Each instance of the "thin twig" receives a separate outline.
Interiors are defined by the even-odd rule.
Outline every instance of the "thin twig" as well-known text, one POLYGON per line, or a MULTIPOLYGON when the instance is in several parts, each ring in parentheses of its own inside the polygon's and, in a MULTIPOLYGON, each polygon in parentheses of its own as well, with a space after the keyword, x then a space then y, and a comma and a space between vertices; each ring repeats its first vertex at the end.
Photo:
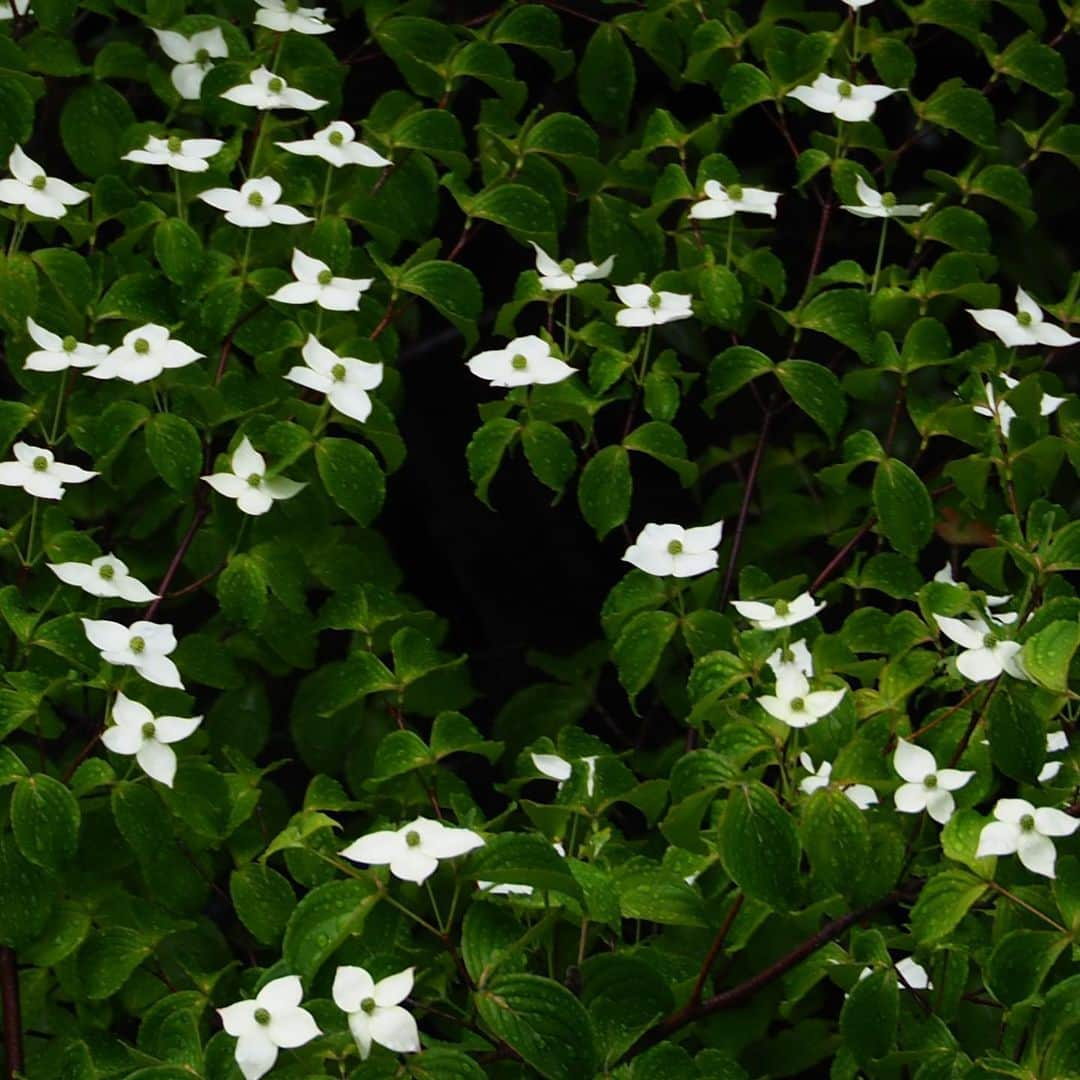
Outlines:
POLYGON ((738 892, 722 924, 719 929, 700 970, 689 1000, 695 1005, 700 1002, 706 981, 721 950, 732 925, 742 907, 745 898, 743 892, 738 892))
POLYGON ((24 1061, 20 993, 15 952, 11 947, 0 947, 0 991, 2 995, 5 1060, 5 1080, 13 1080, 23 1074, 24 1061))

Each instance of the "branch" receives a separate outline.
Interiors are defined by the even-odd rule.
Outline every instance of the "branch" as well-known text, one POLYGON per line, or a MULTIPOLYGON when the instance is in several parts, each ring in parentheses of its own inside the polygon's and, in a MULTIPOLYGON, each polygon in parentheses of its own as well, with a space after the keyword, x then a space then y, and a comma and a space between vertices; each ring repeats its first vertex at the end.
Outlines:
POLYGON ((24 1062, 19 984, 15 954, 12 948, 5 946, 0 948, 0 990, 2 994, 3 1016, 3 1030, 5 1053, 5 1080, 13 1080, 24 1072, 24 1062))
POLYGON ((742 907, 745 898, 743 892, 738 892, 713 942, 701 968, 690 997, 690 1003, 695 1006, 700 1002, 703 992, 705 983, 718 956, 734 921, 742 907))
POLYGON ((818 590, 832 575, 847 558, 851 552, 871 529, 875 523, 876 519, 874 515, 870 515, 864 523, 849 540, 833 557, 817 576, 809 587, 809 592, 814 595, 818 590))

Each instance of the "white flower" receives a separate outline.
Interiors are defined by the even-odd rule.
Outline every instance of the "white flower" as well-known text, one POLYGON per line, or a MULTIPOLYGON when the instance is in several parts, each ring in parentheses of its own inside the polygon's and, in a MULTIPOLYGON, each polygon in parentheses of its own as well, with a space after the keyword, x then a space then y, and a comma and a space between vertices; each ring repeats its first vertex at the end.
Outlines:
POLYGON ((71 367, 80 368, 91 367, 101 362, 109 352, 108 346, 84 344, 69 336, 63 338, 39 325, 32 318, 27 317, 27 329, 30 337, 39 348, 28 355, 24 363, 24 369, 42 372, 55 372, 65 370, 71 367))
POLYGON ((642 284, 615 286, 616 294, 625 307, 616 314, 616 324, 625 327, 642 327, 663 324, 692 316, 692 296, 664 291, 654 291, 650 286, 642 284))
MULTIPOLYGON (((569 779, 572 773, 572 764, 558 755, 543 753, 532 753, 531 758, 538 771, 548 778, 556 781, 560 790, 565 782, 569 779)), ((598 755, 591 755, 579 759, 586 765, 586 793, 589 798, 594 794, 595 778, 595 765, 598 755)))
POLYGON ((843 0, 841 1, 854 10, 868 5, 875 0, 843 0))
MULTIPOLYGON (((799 782, 799 789, 804 793, 809 795, 820 789, 828 787, 831 782, 832 763, 824 760, 816 771, 812 760, 808 753, 804 752, 799 755, 800 764, 811 774, 799 782)), ((865 810, 879 801, 877 794, 869 785, 855 783, 844 786, 841 791, 859 810, 865 810)))
POLYGON ((15 15, 24 16, 30 13, 30 9, 32 0, 7 0, 9 2, 0 7, 0 21, 4 21, 13 19, 15 15))
POLYGON ((717 522, 712 525, 687 529, 675 524, 647 524, 623 556, 623 560, 653 576, 691 577, 710 571, 717 566, 717 548, 721 541, 723 522, 717 522))
POLYGON ((977 682, 993 679, 1005 672, 1018 679, 1028 679, 1019 659, 1021 645, 1017 642, 1000 638, 997 632, 999 628, 1016 622, 1016 613, 1004 613, 999 615, 989 615, 992 626, 978 616, 965 619, 934 615, 940 630, 963 650, 956 658, 957 669, 967 679, 977 682))
POLYGON ((939 770, 932 752, 900 738, 893 759, 894 769, 905 782, 894 792, 894 801, 897 811, 904 813, 919 813, 926 809, 932 819, 941 824, 948 822, 955 810, 955 802, 952 792, 961 788, 974 776, 974 772, 947 768, 939 770))
POLYGON ((793 728, 803 728, 811 725, 830 713, 838 706, 845 693, 845 689, 812 691, 807 677, 793 666, 785 666, 776 677, 776 694, 760 696, 756 699, 759 705, 772 716, 793 728))
POLYGON ((800 640, 789 645, 786 649, 778 648, 768 657, 766 662, 778 679, 785 670, 793 669, 802 673, 807 677, 812 677, 814 672, 812 656, 805 640, 800 640))
POLYGON ((1056 849, 1051 838, 1070 836, 1080 827, 1080 818, 1075 818, 1056 808, 1035 806, 1023 799, 1007 798, 999 799, 993 810, 996 821, 988 823, 981 829, 976 857, 1018 854, 1022 865, 1031 872, 1050 878, 1055 878, 1056 849))
POLYGON ((298 305, 316 302, 322 309, 336 311, 358 311, 361 296, 373 283, 374 279, 352 279, 335 276, 327 264, 306 254, 298 249, 294 249, 291 266, 295 280, 280 287, 269 299, 289 304, 298 305))
POLYGON ((87 372, 90 377, 97 379, 108 379, 117 378, 135 384, 149 381, 161 375, 164 370, 184 367, 205 356, 185 343, 171 337, 168 328, 154 324, 147 324, 127 333, 122 340, 121 345, 112 350, 97 366, 87 372))
POLYGON ((281 185, 270 176, 246 180, 238 190, 226 188, 214 188, 201 192, 198 198, 212 206, 225 212, 225 220, 234 225, 245 228, 260 228, 275 224, 296 225, 314 220, 294 207, 278 203, 282 193, 281 185))
MULTIPOLYGON (((1040 402, 1040 415, 1045 417, 1054 413, 1068 399, 1064 397, 1057 397, 1044 392, 1041 397, 1040 402)), ((1000 377, 1009 390, 1015 389, 1019 384, 1019 380, 1012 377, 1007 374, 1002 374, 1000 377)))
MULTIPOLYGON (((1046 744, 1046 750, 1048 754, 1060 753, 1066 750, 1069 744, 1068 736, 1063 730, 1047 733, 1046 744)), ((1038 783, 1045 783, 1055 779, 1062 767, 1062 763, 1058 761, 1049 761, 1044 764, 1037 777, 1038 783)))
POLYGON ((824 603, 816 604, 809 593, 804 593, 790 601, 782 600, 770 601, 732 601, 732 605, 742 615, 751 621, 759 629, 772 630, 794 625, 814 616, 826 606, 824 603))
POLYGON ((301 352, 306 366, 296 366, 289 370, 284 377, 293 382, 326 395, 331 405, 341 413, 361 423, 371 414, 372 404, 368 392, 381 384, 383 376, 383 365, 349 357, 341 357, 318 342, 314 335, 309 335, 301 352))
POLYGON ((146 165, 165 165, 182 172, 193 173, 206 172, 209 168, 208 159, 217 154, 224 146, 224 142, 216 139, 200 138, 184 139, 176 135, 165 138, 149 135, 144 148, 133 150, 123 155, 123 159, 146 165))
POLYGON ((122 755, 135 757, 139 765, 148 776, 172 788, 177 766, 176 754, 169 745, 189 737, 201 723, 202 716, 187 718, 168 716, 155 717, 147 707, 118 692, 111 711, 113 724, 102 733, 101 741, 109 750, 122 755))
POLYGON ((80 588, 91 595, 103 598, 118 598, 134 603, 149 603, 157 597, 143 583, 131 576, 125 563, 109 554, 95 558, 88 563, 68 562, 57 564, 47 564, 50 570, 64 583, 80 588))
POLYGON ((258 1080, 273 1068, 280 1048, 289 1049, 300 1047, 322 1034, 311 1014, 299 1006, 304 992, 299 976, 285 976, 273 980, 265 985, 253 1000, 244 1000, 217 1010, 226 1032, 238 1039, 235 1051, 235 1059, 246 1080, 258 1080))
POLYGON ((31 496, 55 500, 61 499, 65 493, 64 484, 75 484, 85 482, 100 474, 76 466, 57 462, 51 450, 32 446, 20 441, 12 446, 15 461, 0 463, 0 486, 20 487, 31 496))
POLYGON ((786 94, 817 111, 832 114, 840 120, 852 122, 868 121, 874 113, 877 102, 897 92, 895 88, 874 84, 857 85, 822 73, 811 84, 797 87, 786 94))
POLYGON ((879 218, 920 217, 931 208, 932 203, 920 204, 898 204, 895 195, 888 193, 881 194, 872 188, 859 175, 856 179, 856 190, 862 205, 845 205, 841 208, 862 218, 879 218))
MULTIPOLYGON (((953 574, 951 564, 947 562, 933 576, 933 581, 966 588, 967 586, 957 581, 953 574)), ((1000 606, 1007 603, 1012 599, 1012 595, 985 595, 985 601, 988 607, 1000 606)))
POLYGON ((538 244, 530 241, 536 253, 536 269, 540 275, 539 283, 542 288, 548 291, 565 291, 574 289, 583 281, 605 278, 610 273, 614 263, 614 256, 610 256, 598 265, 592 262, 575 263, 571 258, 558 262, 545 252, 538 244))
POLYGON ((139 620, 128 627, 113 621, 81 618, 87 638, 101 653, 102 659, 113 665, 133 667, 140 676, 150 682, 161 686, 183 689, 179 671, 169 656, 177 647, 177 641, 171 625, 139 620))
POLYGON ((47 176, 42 168, 25 154, 17 143, 9 156, 8 167, 14 178, 0 179, 0 201, 13 205, 24 206, 31 213, 43 218, 60 219, 66 214, 68 206, 78 205, 89 197, 89 193, 82 191, 65 181, 47 176))
POLYGON ((352 861, 375 865, 389 865, 391 874, 400 879, 421 884, 438 868, 438 860, 457 857, 484 845, 484 839, 472 830, 447 826, 440 822, 420 817, 397 830, 380 830, 360 838, 339 853, 352 861))
POLYGON ((504 348, 481 352, 467 361, 467 366, 474 375, 487 381, 493 387, 510 387, 558 383, 574 374, 576 370, 553 355, 547 342, 534 334, 513 339, 504 348))
POLYGON ((926 970, 910 956, 896 962, 895 967, 899 977, 898 984, 901 989, 924 990, 932 990, 933 986, 926 970))
POLYGON ((220 28, 195 33, 190 38, 174 31, 154 30, 163 51, 176 64, 171 73, 171 81, 181 97, 187 100, 197 100, 200 96, 203 79, 213 65, 213 59, 228 57, 227 44, 220 28))
POLYGON ((366 969, 356 966, 340 966, 336 971, 332 992, 334 1002, 347 1016, 348 1024, 363 1061, 368 1058, 373 1042, 395 1053, 417 1052, 421 1049, 417 1025, 411 1014, 399 1004, 412 992, 414 979, 412 966, 376 983, 366 969))
POLYGON ((978 325, 994 333, 1006 346, 1013 347, 1039 344, 1054 347, 1060 347, 1077 343, 1080 339, 1069 334, 1062 328, 1046 323, 1041 309, 1022 288, 1018 287, 1016 294, 1017 313, 1014 315, 1001 309, 966 309, 978 325))
POLYGON ((327 100, 319 99, 303 91, 290 87, 282 77, 271 72, 264 65, 250 72, 248 83, 239 84, 222 93, 222 98, 238 104, 262 110, 289 108, 307 111, 316 110, 327 104, 327 100))
MULTIPOLYGON (((992 382, 988 381, 984 388, 987 404, 975 404, 972 411, 980 415, 995 418, 1004 436, 1008 437, 1012 421, 1017 413, 1008 403, 996 398, 992 382)), ((1068 398, 1043 393, 1040 400, 1040 415, 1045 417, 1053 414, 1068 398)), ((1001 378, 1009 391, 1019 386, 1019 380, 1002 373, 1001 378)))
POLYGON ((689 212, 691 218, 705 220, 727 218, 739 213, 754 213, 763 214, 775 218, 777 214, 777 203, 780 193, 734 184, 726 186, 715 180, 708 180, 704 185, 704 200, 694 203, 689 212))
POLYGON ((255 0, 260 9, 255 16, 255 24, 280 32, 292 30, 305 35, 319 35, 331 32, 334 28, 325 21, 325 8, 310 8, 302 7, 294 0, 255 0))
POLYGON ((391 165, 391 161, 360 141, 356 141, 354 128, 345 121, 336 120, 314 134, 311 139, 276 143, 280 147, 293 154, 319 157, 336 168, 352 164, 370 167, 383 167, 391 165))
POLYGON ((231 472, 222 472, 202 476, 203 480, 221 495, 235 500, 239 509, 245 514, 260 515, 269 511, 275 501, 291 499, 307 485, 302 482, 297 482, 280 476, 266 477, 266 462, 262 455, 254 449, 248 438, 244 437, 233 453, 230 462, 231 472))

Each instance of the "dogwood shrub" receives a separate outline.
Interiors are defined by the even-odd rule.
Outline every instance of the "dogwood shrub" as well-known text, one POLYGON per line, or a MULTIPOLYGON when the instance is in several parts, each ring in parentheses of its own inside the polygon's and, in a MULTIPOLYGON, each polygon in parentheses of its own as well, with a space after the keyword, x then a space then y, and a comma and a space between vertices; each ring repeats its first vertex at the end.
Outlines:
POLYGON ((283 0, 12 0, 0 7, 0 215, 4 401, 0 402, 0 998, 5 1076, 36 1080, 341 1078, 711 1080, 788 1076, 1055 1079, 1080 1076, 1080 758, 1077 754, 1080 411, 1076 391, 1080 274, 1073 271, 1080 130, 1067 77, 1080 7, 1019 0, 497 2, 351 0, 328 10, 283 0))

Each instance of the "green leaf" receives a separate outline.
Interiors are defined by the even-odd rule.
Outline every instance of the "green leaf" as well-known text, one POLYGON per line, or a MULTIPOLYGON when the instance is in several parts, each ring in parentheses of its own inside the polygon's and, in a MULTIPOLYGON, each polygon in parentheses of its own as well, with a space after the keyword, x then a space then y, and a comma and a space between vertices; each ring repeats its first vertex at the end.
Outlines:
POLYGON ((583 158, 596 159, 599 153, 599 139, 595 131, 581 118, 569 113, 554 113, 542 119, 528 131, 523 141, 523 148, 527 151, 538 152, 561 158, 583 158))
POLYGON ((560 428, 544 421, 531 420, 521 428, 522 444, 526 459, 536 478, 560 495, 577 467, 577 457, 570 439, 560 428))
POLYGON ((410 268, 397 281, 398 288, 421 297, 429 302, 463 334, 467 348, 472 348, 477 338, 476 321, 482 309, 483 298, 480 286, 472 272, 452 262, 432 260, 410 268))
POLYGON ((1023 667, 1036 682, 1048 689, 1061 693, 1068 692, 1069 672, 1073 656, 1080 642, 1080 626, 1074 621, 1057 620, 1035 634, 1024 643, 1020 657, 1023 667))
POLYGON ((714 358, 708 369, 707 382, 709 394, 707 405, 712 406, 728 398, 752 380, 773 370, 773 363, 766 355, 755 349, 745 346, 732 346, 714 358))
POLYGON ((489 838, 485 846, 477 851, 470 859, 467 872, 469 879, 531 886, 538 890, 554 890, 580 900, 583 896, 581 888, 571 873, 567 860, 558 855, 553 846, 542 838, 533 834, 504 834, 489 838))
POLYGON ((372 778, 381 780, 404 774, 426 765, 434 764, 434 756, 421 738, 413 732, 405 730, 389 732, 379 743, 372 768, 372 778))
POLYGON ((986 964, 986 986, 1005 1007, 1013 1006, 1036 995, 1043 981, 1059 956, 1069 944, 1068 936, 1048 931, 1028 929, 1017 929, 1005 934, 997 941, 986 964))
POLYGON ((1080 569, 1080 521, 1072 521, 1055 533, 1045 557, 1047 572, 1055 572, 1080 569))
POLYGON ((68 97, 60 116, 60 137, 68 156, 79 171, 86 176, 96 178, 118 167, 123 145, 123 136, 126 129, 134 123, 136 118, 126 97, 105 83, 92 83, 78 88, 68 97))
POLYGON ((1028 32, 1015 39, 996 59, 994 66, 996 70, 1022 80, 1052 96, 1058 96, 1067 89, 1066 71, 1064 58, 1058 50, 1040 42, 1033 33, 1028 32))
POLYGON ((737 114, 756 104, 773 99, 774 93, 771 81, 763 71, 748 63, 737 63, 728 70, 721 88, 721 94, 726 112, 730 115, 737 114))
POLYGON ((993 110, 985 95, 974 89, 965 86, 957 79, 942 84, 922 107, 923 118, 928 122, 955 131, 974 144, 987 149, 997 149, 996 121, 993 110))
POLYGON ((778 910, 791 910, 798 906, 802 891, 799 870, 800 846, 794 823, 777 801, 773 792, 759 782, 753 781, 734 788, 728 798, 719 830, 721 860, 727 873, 748 896, 778 910))
POLYGON ((25 857, 45 870, 59 872, 65 869, 75 854, 78 846, 80 819, 79 804, 66 785, 44 774, 39 773, 22 779, 15 785, 11 805, 11 820, 16 842, 25 857))
POLYGON ((492 35, 492 42, 520 45, 533 51, 551 65, 556 79, 561 79, 574 68, 574 54, 562 47, 562 23, 555 12, 538 4, 524 4, 510 9, 498 23, 492 35))
POLYGON ((990 743, 992 761, 998 769, 1011 778, 1030 783, 1035 783, 1046 757, 1046 737, 1043 722, 1022 693, 1001 689, 991 698, 987 713, 987 733, 990 743))
POLYGON ((522 184, 508 183, 486 189, 469 202, 468 211, 470 216, 487 220, 503 226, 519 239, 536 241, 544 245, 553 245, 556 228, 556 222, 550 203, 534 190, 522 184))
POLYGON ((160 223, 154 230, 154 252, 157 260, 167 278, 178 285, 186 287, 196 284, 203 274, 204 260, 202 244, 197 233, 186 223, 176 218, 170 218, 160 223))
POLYGON ((365 879, 354 878, 341 881, 332 881, 315 888, 302 899, 288 920, 283 940, 283 958, 289 970, 310 983, 324 962, 350 937, 360 933, 367 916, 380 897, 378 885, 365 879))
POLYGON ((743 302, 743 291, 735 274, 725 267, 714 266, 705 268, 699 276, 698 283, 699 292, 703 302, 704 311, 710 322, 721 328, 730 329, 735 326, 741 313, 743 302))
POLYGON ((872 490, 874 508, 882 531, 896 550, 912 558, 930 541, 933 533, 934 509, 925 485, 909 467, 897 459, 890 458, 880 462, 875 472, 872 490))
POLYGON ((295 895, 288 879, 264 864, 252 863, 232 872, 230 879, 230 895, 238 916, 245 926, 258 941, 267 945, 276 945, 285 929, 296 903, 295 895))
POLYGON ((475 487, 476 496, 486 505, 493 509, 488 496, 489 489, 501 463, 504 455, 519 433, 520 427, 517 421, 501 416, 488 421, 475 432, 466 449, 469 476, 475 487))
POLYGON ((62 248, 44 248, 32 253, 31 258, 55 289, 57 296, 72 307, 78 315, 84 316, 97 294, 97 287, 87 260, 75 252, 62 248))
POLYGON ((465 152, 466 146, 459 121, 448 109, 428 109, 406 115, 392 130, 389 137, 394 146, 422 151, 441 161, 456 172, 467 172, 470 164, 465 152))
POLYGON ((817 295, 798 313, 797 326, 825 334, 846 345, 860 354, 868 353, 872 344, 869 319, 869 300, 867 292, 861 289, 830 289, 817 295))
POLYGON ((668 467, 678 475, 683 486, 690 486, 698 477, 697 466, 688 460, 688 451, 683 437, 672 425, 658 421, 653 421, 640 425, 624 438, 623 445, 626 449, 644 453, 668 467))
POLYGON ((29 257, 23 254, 17 254, 10 256, 0 255, 0 315, 10 333, 25 333, 27 316, 34 314, 38 301, 38 283, 36 270, 29 257))
POLYGON ((933 876, 924 886, 911 912, 911 926, 916 942, 922 945, 932 944, 947 936, 959 923, 970 908, 981 898, 987 887, 983 881, 964 870, 946 870, 933 876))
POLYGON ((707 926, 704 906, 697 892, 674 872, 639 858, 620 867, 616 879, 620 911, 624 918, 637 918, 675 926, 707 926))
POLYGON ((990 231, 986 221, 981 216, 966 208, 953 206, 944 208, 930 218, 921 228, 922 239, 936 240, 964 252, 984 253, 990 251, 990 231))
POLYGON ((587 111, 596 122, 620 131, 626 127, 636 82, 634 63, 620 27, 616 23, 609 22, 600 24, 588 42, 577 73, 579 98, 587 111))
POLYGON ((775 366, 774 370, 782 386, 795 403, 822 428, 831 440, 835 439, 841 429, 847 413, 847 400, 839 381, 828 369, 819 364, 803 360, 786 360, 775 366))
POLYGON ((618 672, 619 679, 630 698, 636 697, 648 684, 655 673, 661 657, 678 624, 678 619, 674 614, 664 611, 641 612, 632 618, 624 627, 613 646, 612 657, 618 672))
POLYGON ((344 438, 323 438, 316 446, 315 454, 318 473, 333 502, 361 526, 369 525, 381 510, 385 495, 385 477, 374 455, 359 443, 344 438))
POLYGON ((26 859, 20 851, 13 836, 0 834, 0 944, 19 949, 35 939, 44 928, 50 916, 55 900, 55 889, 50 875, 26 859))
POLYGON ((263 563, 250 555, 242 553, 232 556, 217 582, 217 596, 222 612, 232 621, 254 628, 260 623, 267 608, 269 585, 263 563))
POLYGON ((815 874, 829 888, 847 895, 857 884, 870 854, 870 838, 864 814, 842 791, 830 787, 815 792, 806 807, 801 830, 802 841, 815 874))
POLYGON ((666 980, 652 965, 637 957, 608 953, 590 957, 582 967, 584 983, 581 996, 591 1018, 603 1061, 610 1065, 629 1049, 642 1033, 674 1009, 674 998, 666 980))
POLYGON ((126 274, 116 280, 98 304, 97 319, 123 319, 139 324, 151 322, 168 325, 176 321, 174 291, 161 274, 147 272, 126 274))
POLYGON ((198 481, 203 465, 203 449, 201 439, 191 423, 174 413, 157 413, 151 416, 145 428, 147 453, 154 468, 170 487, 179 492, 189 492, 198 481))
POLYGON ((894 969, 890 966, 871 973, 867 978, 859 980, 851 990, 842 1008, 840 1018, 840 1031, 846 1045, 860 1063, 865 1064, 888 1053, 895 1041, 899 1014, 899 990, 894 969))
POLYGON ((578 503, 586 522, 594 529, 600 539, 626 520, 630 508, 632 485, 628 452, 621 446, 608 446, 596 453, 588 462, 582 472, 578 486, 578 503))

